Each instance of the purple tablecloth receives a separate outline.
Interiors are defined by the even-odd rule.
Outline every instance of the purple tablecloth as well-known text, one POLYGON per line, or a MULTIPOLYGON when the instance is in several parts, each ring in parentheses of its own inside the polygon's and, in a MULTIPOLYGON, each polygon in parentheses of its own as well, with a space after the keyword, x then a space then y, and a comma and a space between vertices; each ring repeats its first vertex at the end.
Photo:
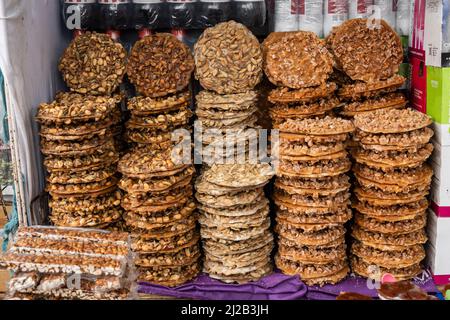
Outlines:
MULTIPOLYGON (((181 286, 175 288, 171 288, 145 283, 140 283, 139 291, 142 293, 186 299, 207 300, 296 300, 300 299, 321 300, 334 300, 339 293, 343 291, 348 292, 355 292, 374 297, 376 297, 377 293, 375 288, 369 290, 367 280, 359 277, 350 276, 339 284, 335 285, 328 285, 321 287, 308 287, 295 276, 287 276, 280 273, 275 273, 255 282, 241 285, 225 284, 219 281, 212 279, 204 274, 200 275, 197 279, 181 286)), ((425 270, 420 276, 415 278, 414 282, 424 290, 430 294, 437 293, 437 289, 429 272, 425 270)))

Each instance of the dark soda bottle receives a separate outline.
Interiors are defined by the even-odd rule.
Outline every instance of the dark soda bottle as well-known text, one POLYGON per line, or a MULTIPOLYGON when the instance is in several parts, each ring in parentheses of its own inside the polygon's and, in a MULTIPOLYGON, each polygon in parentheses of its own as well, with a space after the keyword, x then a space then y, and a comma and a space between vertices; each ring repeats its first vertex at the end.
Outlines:
POLYGON ((266 19, 266 5, 265 0, 232 0, 233 15, 233 19, 237 22, 241 23, 249 27, 261 27, 265 25, 266 19))
POLYGON ((96 0, 62 0, 63 12, 63 18, 65 26, 70 30, 90 30, 94 28, 94 24, 97 16, 97 5, 96 0))
POLYGON ((196 0, 167 0, 168 11, 169 15, 169 23, 171 28, 182 29, 186 29, 193 28, 195 23, 196 0))
POLYGON ((224 22, 229 20, 231 16, 231 0, 200 0, 198 3, 197 25, 201 28, 205 28, 213 26, 221 22, 224 22))
POLYGON ((141 37, 151 33, 151 29, 152 30, 163 28, 168 26, 168 24, 164 25, 164 23, 167 19, 165 18, 166 14, 166 9, 165 4, 163 0, 133 0, 133 24, 135 29, 140 31, 140 35, 141 37))
POLYGON ((124 30, 130 28, 131 19, 132 15, 132 5, 131 0, 98 0, 99 10, 98 28, 105 31, 115 31, 124 30))

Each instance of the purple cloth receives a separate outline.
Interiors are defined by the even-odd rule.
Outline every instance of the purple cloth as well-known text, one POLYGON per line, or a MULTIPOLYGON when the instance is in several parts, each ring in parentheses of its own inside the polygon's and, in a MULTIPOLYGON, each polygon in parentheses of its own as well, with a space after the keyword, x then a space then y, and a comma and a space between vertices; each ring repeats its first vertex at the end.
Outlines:
POLYGON ((212 279, 208 275, 203 274, 193 281, 175 288, 169 288, 162 286, 145 283, 140 283, 139 292, 143 293, 187 299, 206 300, 294 300, 304 298, 307 292, 307 286, 296 277, 287 276, 280 273, 275 273, 265 277, 256 282, 240 285, 232 284, 228 284, 212 279))
MULTIPOLYGON (((149 294, 168 296, 185 299, 208 300, 296 300, 300 299, 319 300, 335 300, 338 295, 342 292, 355 292, 373 297, 377 297, 377 293, 376 289, 368 289, 367 280, 359 277, 351 276, 336 285, 328 285, 321 287, 314 286, 308 287, 295 276, 287 276, 278 272, 263 278, 257 282, 242 285, 226 284, 211 278, 204 274, 200 275, 197 279, 181 286, 174 288, 169 288, 157 285, 146 283, 140 283, 139 292, 149 294)), ((438 292, 431 275, 430 271, 425 271, 412 281, 429 294, 435 294, 438 292)))

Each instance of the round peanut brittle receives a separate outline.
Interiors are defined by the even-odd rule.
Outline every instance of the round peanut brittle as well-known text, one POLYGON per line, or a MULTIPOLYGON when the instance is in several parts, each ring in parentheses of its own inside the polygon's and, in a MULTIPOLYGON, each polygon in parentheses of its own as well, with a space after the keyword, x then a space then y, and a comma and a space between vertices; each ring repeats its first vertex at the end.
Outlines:
POLYGON ((230 259, 229 261, 211 261, 207 255, 204 264, 204 272, 214 274, 219 274, 227 276, 238 275, 242 275, 251 272, 257 271, 265 266, 270 262, 270 258, 266 254, 261 257, 255 261, 251 264, 245 263, 248 265, 242 265, 239 260, 230 259))
POLYGON ((324 245, 335 241, 339 239, 344 235, 346 231, 342 224, 326 224, 320 225, 323 229, 316 230, 310 231, 305 230, 301 227, 307 226, 307 224, 295 224, 295 225, 290 222, 286 222, 278 218, 279 221, 275 229, 279 236, 301 245, 324 245))
POLYGON ((203 173, 203 179, 217 186, 237 189, 249 187, 258 187, 267 183, 268 183, 274 174, 272 167, 266 163, 261 164, 241 164, 219 165, 214 165, 208 170, 203 173), (239 176, 239 180, 235 178, 239 176))
POLYGON ((134 194, 140 194, 152 192, 157 193, 165 192, 185 186, 191 183, 195 171, 194 167, 189 167, 181 171, 179 171, 172 175, 168 175, 160 177, 153 177, 145 179, 135 178, 126 176, 121 179, 119 183, 119 187, 123 190, 129 193, 134 194))
POLYGON ((116 174, 116 166, 107 166, 101 169, 82 171, 73 173, 67 172, 53 172, 47 177, 47 181, 52 184, 80 184, 96 182, 102 181, 111 177, 116 174))
POLYGON ((171 148, 164 150, 154 150, 147 148, 148 149, 136 150, 127 154, 119 161, 118 167, 118 171, 127 176, 140 178, 143 174, 149 177, 158 177, 173 175, 189 167, 189 165, 183 163, 183 159, 181 154, 182 150, 178 150, 171 148))
POLYGON ((273 271, 272 263, 268 262, 264 265, 258 265, 258 269, 253 270, 251 271, 243 272, 239 274, 226 274, 218 272, 209 268, 204 268, 204 272, 208 273, 209 277, 219 280, 225 283, 233 283, 244 284, 250 282, 257 281, 266 276, 272 273, 273 271))
POLYGON ((292 275, 296 274, 301 276, 300 277, 303 281, 332 275, 338 272, 347 267, 347 263, 345 259, 332 261, 319 264, 318 263, 308 262, 304 263, 290 260, 279 254, 277 254, 275 258, 275 262, 277 267, 284 273, 292 275))
POLYGON ((183 107, 174 112, 152 116, 136 116, 132 115, 130 121, 129 119, 127 128, 137 128, 141 127, 146 128, 156 128, 159 130, 167 130, 171 128, 176 128, 182 126, 184 126, 188 124, 193 114, 191 110, 187 108, 183 107))
POLYGON ((198 208, 200 212, 215 215, 233 217, 250 216, 255 214, 263 210, 268 210, 269 206, 269 201, 264 197, 260 200, 261 201, 246 205, 237 205, 233 207, 223 208, 217 209, 219 208, 212 208, 198 203, 198 208))
POLYGON ((128 108, 133 115, 138 115, 142 116, 147 115, 153 115, 167 112, 171 111, 175 111, 181 108, 187 106, 191 99, 191 95, 189 89, 176 94, 159 98, 144 97, 140 96, 134 97, 128 100, 128 108))
POLYGON ((189 84, 194 67, 194 60, 188 46, 183 43, 173 35, 168 33, 156 33, 145 37, 134 44, 129 57, 127 68, 127 73, 132 84, 134 84, 138 92, 145 96, 154 98, 169 95, 184 90, 189 84))
POLYGON ((97 196, 86 195, 83 197, 72 198, 70 197, 52 197, 49 201, 49 206, 52 210, 62 212, 79 213, 80 215, 84 212, 93 212, 106 211, 114 207, 120 206, 121 197, 121 193, 115 189, 113 192, 108 193, 97 196))
POLYGON ((199 38, 194 47, 194 54, 196 69, 196 76, 203 88, 214 91, 220 94, 238 93, 245 92, 255 87, 262 80, 263 70, 262 72, 263 62, 262 51, 258 40, 244 25, 232 21, 217 24, 216 26, 206 29, 199 38))
MULTIPOLYGON (((342 224, 348 222, 352 217, 352 213, 350 208, 347 209, 339 209, 341 210, 333 209, 328 211, 330 211, 323 214, 311 213, 307 211, 304 213, 298 213, 300 212, 293 213, 287 210, 277 210, 277 216, 288 223, 297 224, 324 224, 328 223, 335 224, 342 224), (336 212, 331 212, 334 210, 336 212)), ((307 207, 310 209, 312 207, 307 207)))
POLYGON ((425 244, 427 241, 427 237, 425 231, 422 229, 417 230, 410 233, 391 235, 393 234, 385 234, 378 232, 370 231, 360 227, 359 225, 354 225, 352 229, 352 237, 360 241, 365 242, 369 242, 375 244, 389 245, 398 246, 410 246, 420 244, 425 244))
POLYGON ((279 164, 278 169, 277 175, 285 177, 296 177, 315 178, 331 176, 337 176, 349 171, 351 168, 351 161, 347 158, 339 158, 337 159, 324 160, 304 161, 293 161, 281 160, 279 164))
POLYGON ((306 119, 298 121, 287 120, 281 124, 276 128, 281 132, 306 135, 317 135, 319 136, 330 135, 332 136, 347 133, 352 133, 354 130, 353 122, 339 118, 330 117, 326 117, 322 119, 318 118, 306 119))
POLYGON ((194 240, 198 242, 199 238, 199 235, 195 227, 193 229, 171 237, 156 239, 143 239, 138 236, 132 236, 131 245, 132 251, 140 253, 155 253, 159 252, 166 253, 174 252, 185 246, 190 243, 194 240))
POLYGON ((206 212, 202 212, 199 219, 199 223, 204 227, 227 228, 243 228, 258 227, 263 224, 266 220, 269 212, 267 209, 263 209, 254 214, 235 217, 223 216, 212 214, 206 212))
POLYGON ((86 155, 96 153, 96 149, 100 147, 104 147, 108 143, 110 145, 114 143, 112 136, 104 135, 106 136, 96 136, 92 139, 77 141, 58 141, 48 140, 44 138, 41 139, 41 152, 45 155, 67 156, 71 156, 86 155))
POLYGON ((130 233, 137 235, 141 238, 146 240, 149 239, 157 239, 175 236, 193 229, 196 224, 198 216, 195 212, 184 219, 175 221, 175 222, 159 225, 154 226, 143 223, 136 223, 135 221, 125 220, 126 225, 130 233))
POLYGON ((394 109, 390 110, 377 110, 373 112, 359 115, 355 117, 354 121, 356 128, 362 131, 370 133, 382 133, 386 134, 391 133, 404 133, 424 128, 433 123, 430 116, 415 110, 407 108, 409 109, 398 110, 394 109))
POLYGON ((249 266, 256 262, 257 263, 261 261, 266 261, 270 260, 270 255, 272 251, 274 246, 272 242, 261 247, 248 252, 240 253, 217 254, 213 251, 205 250, 205 259, 209 262, 221 263, 224 267, 235 268, 240 268, 249 266))
POLYGON ((361 227, 368 230, 375 232, 379 232, 385 234, 401 234, 408 233, 422 229, 426 224, 426 215, 425 213, 418 215, 413 219, 398 221, 385 221, 379 220, 373 217, 368 216, 357 213, 355 216, 355 223, 361 227))
POLYGON ((434 148, 432 144, 430 143, 413 150, 409 149, 403 150, 376 151, 359 148, 355 150, 352 150, 352 155, 358 163, 364 164, 371 167, 382 170, 400 168, 416 168, 428 159, 431 155, 434 148))
POLYGON ((394 108, 399 109, 404 108, 407 104, 407 100, 404 94, 397 92, 390 93, 377 97, 371 98, 361 101, 352 102, 345 105, 339 113, 343 116, 354 116, 364 112, 368 112, 380 109, 390 108, 394 108))
POLYGON ((274 239, 272 234, 269 230, 263 234, 249 239, 240 241, 236 241, 219 239, 210 239, 203 241, 203 246, 202 246, 205 251, 212 252, 217 256, 223 256, 241 254, 254 251, 273 244, 274 239))
POLYGON ((299 178, 298 179, 292 178, 277 178, 275 183, 275 187, 284 191, 290 194, 308 195, 314 197, 335 195, 342 192, 349 190, 351 186, 348 179, 348 176, 344 175, 336 177, 315 178, 317 179, 299 178))
POLYGON ((300 246, 293 244, 291 247, 289 240, 279 241, 278 254, 284 259, 291 261, 303 263, 319 263, 332 262, 338 260, 342 260, 346 258, 346 247, 345 242, 335 247, 331 247, 311 246, 300 246))
POLYGON ((319 113, 323 113, 331 110, 338 107, 340 105, 340 101, 337 98, 334 97, 326 99, 322 99, 312 103, 294 104, 276 104, 270 109, 270 113, 272 118, 289 118, 299 116, 308 116, 319 113))
POLYGON ((328 38, 327 43, 338 65, 348 76, 354 80, 360 80, 368 82, 382 79, 386 79, 397 73, 403 60, 403 51, 401 42, 399 37, 393 29, 383 20, 375 20, 375 27, 369 19, 351 19, 336 27, 328 38))
MULTIPOLYGON (((400 75, 395 75, 390 78, 385 80, 381 80, 368 83, 359 81, 349 84, 345 84, 339 89, 337 94, 340 99, 346 100, 359 101, 365 98, 373 98, 378 96, 392 93, 398 90, 404 84, 407 79, 400 75)), ((379 110, 397 110, 391 107, 390 108, 378 109, 379 110)), ((363 112, 363 114, 367 112, 363 112)))
POLYGON ((36 117, 38 121, 46 125, 57 126, 69 125, 73 123, 80 123, 91 121, 100 121, 104 120, 113 113, 118 102, 118 97, 95 96, 66 92, 57 93, 55 100, 49 104, 41 104, 36 117))
POLYGON ((138 281, 142 281, 168 287, 175 287, 187 282, 191 280, 197 276, 201 269, 199 264, 196 260, 196 262, 190 265, 177 267, 154 267, 138 268, 138 281))
POLYGON ((352 203, 352 207, 361 213, 370 216, 379 216, 383 217, 394 216, 408 216, 413 215, 415 216, 425 212, 428 207, 429 203, 425 198, 422 198, 418 201, 408 203, 385 205, 374 205, 368 202, 363 199, 357 199, 360 201, 355 201, 352 203))
POLYGON ((111 223, 121 219, 123 213, 120 208, 116 208, 108 210, 101 212, 94 212, 81 216, 77 213, 60 212, 52 212, 49 218, 52 223, 57 226, 64 227, 96 227, 111 223))
POLYGON ((233 207, 237 205, 246 205, 262 200, 260 199, 264 196, 264 192, 262 188, 258 188, 252 190, 244 191, 231 195, 219 195, 213 196, 206 194, 196 193, 196 200, 206 206, 213 208, 222 208, 233 207))
POLYGON ((377 134, 368 133, 361 130, 357 130, 354 139, 361 144, 367 146, 373 145, 380 146, 407 147, 415 147, 427 144, 430 141, 434 134, 433 130, 427 127, 425 128, 419 129, 403 133, 377 134))
POLYGON ((361 258, 365 261, 369 263, 381 266, 387 268, 402 268, 417 264, 421 262, 425 257, 425 251, 422 245, 418 245, 406 247, 400 251, 386 251, 374 248, 370 246, 364 244, 358 241, 352 244, 351 252, 355 255, 361 258))
POLYGON ((240 228, 236 227, 232 229, 230 228, 213 227, 209 227, 203 226, 201 229, 201 233, 202 239, 220 239, 238 241, 247 240, 256 237, 265 233, 270 227, 270 219, 266 218, 262 224, 258 226, 252 226, 249 228, 240 228))
MULTIPOLYGON (((355 187, 354 192, 357 197, 361 199, 370 199, 391 200, 395 201, 399 200, 420 199, 426 197, 429 191, 429 185, 425 185, 409 191, 407 192, 387 192, 387 190, 379 189, 369 187, 365 187, 360 185, 355 187)), ((408 201, 408 203, 412 201, 408 201)))
POLYGON ((125 74, 125 69, 127 52, 119 42, 115 42, 110 36, 106 34, 86 32, 73 40, 64 52, 59 64, 59 68, 67 85, 71 90, 82 94, 105 95, 111 95, 120 84, 125 74))
POLYGON ((185 186, 158 193, 128 193, 123 197, 122 201, 122 205, 125 210, 131 210, 136 209, 142 207, 160 205, 166 205, 178 203, 184 199, 192 197, 193 193, 192 187, 189 182, 185 186))
POLYGON ((355 256, 351 256, 351 265, 352 271, 361 276, 370 278, 379 277, 384 274, 389 274, 399 281, 402 280, 411 279, 418 275, 422 270, 419 264, 412 265, 407 267, 401 267, 387 268, 382 266, 374 265, 373 263, 367 262, 365 260, 355 256))
POLYGON ((284 190, 280 189, 276 187, 275 190, 273 199, 277 205, 282 204, 290 204, 303 207, 326 207, 341 206, 345 204, 350 205, 350 192, 344 191, 338 193, 334 195, 309 195, 290 193, 284 190))
POLYGON ((87 183, 81 184, 48 184, 47 191, 53 196, 61 196, 83 194, 96 193, 110 188, 117 185, 118 179, 115 177, 110 177, 106 179, 96 182, 87 183))
MULTIPOLYGON (((279 149, 279 154, 282 156, 302 156, 319 157, 344 151, 346 147, 346 143, 338 142, 323 144, 315 144, 311 143, 309 144, 305 143, 293 142, 281 142, 278 147, 279 149)), ((272 148, 274 149, 277 144, 275 142, 272 148)))
POLYGON ((258 93, 253 90, 249 90, 245 92, 240 93, 222 94, 218 94, 213 91, 204 90, 197 94, 196 99, 198 109, 206 110, 213 109, 225 111, 229 111, 246 110, 250 106, 254 105, 258 99, 258 93))
POLYGON ((333 60, 331 55, 326 48, 324 41, 319 39, 313 32, 301 31, 282 34, 282 36, 272 37, 271 41, 267 41, 264 46, 264 59, 265 63, 264 68, 266 74, 269 80, 275 85, 287 87, 295 89, 318 86, 326 82, 333 70, 333 60))
POLYGON ((268 101, 274 104, 278 104, 307 103, 313 102, 321 99, 326 98, 333 94, 337 89, 337 85, 334 83, 324 83, 319 86, 294 90, 284 87, 279 88, 275 89, 270 92, 268 97, 268 101))
POLYGON ((316 145, 325 144, 323 145, 332 144, 343 143, 349 141, 349 134, 345 133, 333 135, 317 135, 303 134, 293 133, 279 132, 279 138, 280 142, 284 143, 303 144, 313 145, 318 144, 316 145))
POLYGON ((114 149, 108 150, 102 150, 100 148, 98 153, 90 155, 81 156, 78 158, 71 158, 55 156, 49 156, 45 159, 44 164, 48 172, 79 172, 101 167, 110 165, 118 161, 118 156, 114 149))
POLYGON ((136 227, 149 230, 155 229, 181 221, 191 216, 196 208, 195 203, 191 202, 175 207, 173 206, 164 210, 161 206, 161 210, 159 207, 153 207, 143 208, 138 211, 127 211, 127 212, 124 218, 127 223, 136 227), (151 211, 153 210, 159 210, 157 211, 151 211))
POLYGON ((135 261, 135 265, 139 267, 162 267, 169 266, 167 267, 183 266, 190 265, 194 263, 198 260, 200 256, 200 252, 198 242, 198 237, 190 241, 192 242, 180 247, 177 251, 168 253, 156 252, 157 253, 139 254, 135 261))

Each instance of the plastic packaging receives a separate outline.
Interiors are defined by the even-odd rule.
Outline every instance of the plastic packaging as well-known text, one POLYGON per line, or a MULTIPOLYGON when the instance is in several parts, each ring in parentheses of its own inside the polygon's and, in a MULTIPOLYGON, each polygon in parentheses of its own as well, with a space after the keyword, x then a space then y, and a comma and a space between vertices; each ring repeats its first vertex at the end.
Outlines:
POLYGON ((280 0, 274 2, 272 21, 272 31, 277 32, 296 31, 299 26, 299 15, 298 8, 296 0, 280 0))
POLYGON ((325 0, 324 5, 324 36, 327 37, 331 31, 333 27, 340 25, 342 23, 348 19, 348 5, 347 0, 325 0))
POLYGON ((349 19, 361 18, 365 18, 371 15, 371 12, 369 12, 373 5, 373 0, 349 0, 349 19))
POLYGON ((412 2, 409 0, 399 0, 397 1, 396 22, 396 30, 399 35, 404 36, 408 36, 410 31, 410 18, 411 6, 412 2))
POLYGON ((164 27, 164 24, 166 20, 166 8, 165 4, 163 0, 133 0, 133 18, 132 22, 133 26, 136 30, 152 30, 164 27))
POLYGON ((102 30, 108 31, 117 30, 124 30, 129 28, 131 23, 132 13, 132 5, 131 0, 98 0, 99 10, 98 28, 102 30))
MULTIPOLYGON (((233 17, 233 21, 234 20, 247 26, 248 27, 261 27, 265 25, 266 19, 266 4, 264 0, 232 0, 233 17)), ((280 0, 275 2, 281 2, 280 0)))
POLYGON ((387 22, 393 29, 396 29, 396 18, 397 4, 397 0, 374 0, 374 5, 381 15, 381 18, 387 22))
POLYGON ((199 0, 198 5, 197 25, 202 28, 205 28, 213 26, 221 22, 224 22, 229 20, 231 16, 231 0, 199 0))
POLYGON ((170 28, 182 29, 186 29, 194 27, 195 20, 196 4, 197 0, 167 0, 168 11, 169 17, 168 16, 170 28))
POLYGON ((98 7, 97 6, 96 0, 63 0, 63 17, 64 23, 67 29, 72 30, 88 30, 93 28, 95 23, 98 12, 97 11, 98 7))
POLYGON ((324 17, 323 12, 323 0, 298 0, 299 2, 298 13, 299 11, 299 30, 307 31, 311 31, 315 33, 318 37, 323 37, 323 21, 324 17))

